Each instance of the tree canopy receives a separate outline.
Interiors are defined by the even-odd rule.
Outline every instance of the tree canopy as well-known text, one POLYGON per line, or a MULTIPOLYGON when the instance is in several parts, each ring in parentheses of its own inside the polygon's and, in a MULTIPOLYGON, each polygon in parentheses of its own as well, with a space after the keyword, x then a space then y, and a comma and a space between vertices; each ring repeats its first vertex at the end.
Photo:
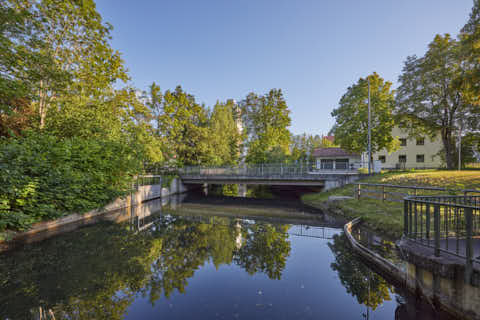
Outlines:
POLYGON ((291 134, 288 128, 291 124, 290 111, 280 89, 273 89, 264 95, 258 95, 254 93, 250 93, 240 104, 242 112, 242 118, 243 124, 246 130, 246 146, 247 150, 246 159, 247 163, 262 163, 277 162, 290 152, 289 147, 291 134))
POLYGON ((421 128, 431 135, 441 134, 447 168, 451 169, 455 167, 455 138, 462 127, 465 131, 478 130, 480 123, 480 114, 477 106, 473 105, 467 89, 463 86, 465 73, 464 64, 461 57, 461 49, 458 41, 447 35, 437 35, 429 45, 427 52, 423 57, 411 56, 406 59, 402 74, 399 78, 400 84, 396 98, 396 112, 409 120, 401 124, 412 132, 421 128))
POLYGON ((332 116, 337 120, 331 132, 335 135, 335 142, 345 149, 354 152, 361 153, 366 151, 368 146, 368 80, 370 81, 371 99, 371 127, 372 153, 384 149, 390 152, 395 150, 399 144, 396 138, 392 136, 392 130, 395 125, 394 116, 394 93, 391 82, 385 81, 377 73, 373 73, 366 78, 360 78, 357 83, 348 88, 346 93, 341 97, 338 108, 333 109, 332 116))

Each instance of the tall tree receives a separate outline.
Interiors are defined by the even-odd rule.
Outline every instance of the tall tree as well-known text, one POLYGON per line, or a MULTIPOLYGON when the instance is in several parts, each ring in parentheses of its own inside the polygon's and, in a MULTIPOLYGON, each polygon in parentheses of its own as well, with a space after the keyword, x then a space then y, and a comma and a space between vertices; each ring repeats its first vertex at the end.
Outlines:
POLYGON ((476 105, 480 105, 480 0, 473 0, 474 4, 468 21, 461 31, 459 36, 460 40, 460 52, 463 62, 462 64, 463 72, 461 79, 459 79, 465 93, 465 98, 467 98, 469 102, 476 105))
POLYGON ((428 51, 423 57, 411 56, 406 59, 402 74, 399 78, 400 84, 396 99, 396 112, 409 120, 401 123, 413 133, 420 128, 433 137, 440 132, 443 144, 447 168, 451 169, 455 167, 455 139, 460 127, 467 131, 478 129, 480 114, 477 107, 471 103, 470 92, 462 85, 465 68, 462 61, 459 43, 447 34, 443 36, 437 35, 429 45, 428 51))
POLYGON ((289 147, 291 134, 288 128, 291 123, 290 112, 280 89, 272 89, 265 95, 260 96, 254 93, 248 94, 245 100, 241 101, 242 115, 242 120, 247 132, 247 139, 246 143, 247 149, 247 155, 246 160, 250 163, 260 163, 273 162, 278 159, 278 152, 285 155, 289 154, 289 147))
POLYGON ((212 161, 212 152, 208 139, 209 130, 207 126, 208 122, 208 116, 207 111, 203 105, 198 104, 195 100, 194 96, 187 93, 178 85, 174 91, 167 90, 164 95, 163 107, 162 112, 158 118, 159 131, 166 141, 167 157, 172 160, 178 165, 196 165, 204 163, 208 163, 212 161))
MULTIPOLYGON (((27 65, 37 77, 31 78, 35 94, 33 101, 38 112, 40 129, 45 126, 47 115, 52 106, 56 106, 55 110, 61 107, 63 103, 75 95, 87 100, 93 97, 100 98, 112 90, 112 85, 118 80, 126 81, 128 77, 118 51, 111 48, 109 42, 112 26, 103 22, 101 16, 97 11, 93 0, 76 1, 72 0, 6 0, 6 7, 18 13, 28 15, 29 20, 25 25, 29 27, 24 33, 28 31, 27 36, 19 36, 15 38, 15 43, 35 59, 24 59, 31 62, 27 65)), ((17 69, 11 74, 16 78, 22 79, 24 73, 24 69, 17 69)))
POLYGON ((209 122, 209 140, 212 150, 214 150, 212 162, 213 165, 229 165, 236 164, 240 157, 240 152, 241 134, 239 124, 237 121, 237 107, 233 100, 229 100, 225 103, 217 102, 213 109, 209 122))
POLYGON ((345 149, 354 152, 360 153, 366 151, 368 146, 368 80, 370 81, 371 95, 371 130, 372 152, 378 151, 384 148, 389 152, 394 151, 399 145, 398 141, 392 135, 392 130, 395 124, 393 115, 394 107, 394 91, 391 89, 392 83, 382 78, 375 72, 366 78, 360 78, 357 83, 348 88, 346 93, 342 97, 339 103, 339 107, 333 110, 332 115, 336 121, 332 131, 335 137, 335 142, 345 149))

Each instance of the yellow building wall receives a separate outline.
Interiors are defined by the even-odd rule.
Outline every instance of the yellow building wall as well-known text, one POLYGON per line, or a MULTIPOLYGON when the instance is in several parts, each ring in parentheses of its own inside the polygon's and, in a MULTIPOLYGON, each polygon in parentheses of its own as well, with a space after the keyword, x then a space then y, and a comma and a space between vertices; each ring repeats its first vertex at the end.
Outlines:
POLYGON ((386 162, 381 164, 383 168, 396 168, 399 163, 399 155, 406 155, 407 160, 405 164, 405 168, 437 168, 443 166, 443 163, 439 154, 439 153, 443 147, 440 134, 439 134, 433 139, 424 136, 424 145, 417 145, 416 138, 409 138, 407 132, 399 128, 395 127, 392 132, 393 136, 399 138, 406 138, 407 142, 406 146, 402 146, 396 151, 390 154, 384 149, 373 154, 374 160, 379 160, 379 156, 386 156, 386 162), (424 163, 417 162, 417 155, 421 155, 424 154, 424 163))

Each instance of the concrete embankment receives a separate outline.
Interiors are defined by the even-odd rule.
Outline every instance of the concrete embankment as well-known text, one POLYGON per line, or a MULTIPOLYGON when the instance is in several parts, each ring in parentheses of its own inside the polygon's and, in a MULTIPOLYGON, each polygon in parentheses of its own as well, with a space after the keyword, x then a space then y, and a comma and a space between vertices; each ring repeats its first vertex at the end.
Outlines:
POLYGON ((374 265, 380 272, 412 292, 421 295, 435 306, 451 314, 459 319, 480 319, 480 271, 477 267, 469 279, 465 279, 465 268, 461 261, 453 258, 438 259, 423 252, 416 252, 408 249, 404 243, 399 243, 405 265, 401 267, 393 263, 360 243, 352 234, 352 229, 357 227, 361 221, 358 217, 344 226, 345 235, 355 251, 370 264, 374 265))
POLYGON ((81 226, 91 224, 103 218, 107 220, 115 220, 120 216, 124 216, 125 209, 136 206, 144 202, 172 195, 183 193, 187 191, 186 187, 181 183, 180 179, 176 178, 171 181, 169 188, 162 187, 162 184, 139 186, 138 190, 124 197, 118 198, 101 209, 92 210, 85 213, 73 213, 55 220, 40 222, 35 224, 27 231, 15 234, 10 238, 8 242, 4 242, 0 241, 0 251, 7 249, 15 242, 28 242, 39 241, 61 233, 76 229, 81 226))

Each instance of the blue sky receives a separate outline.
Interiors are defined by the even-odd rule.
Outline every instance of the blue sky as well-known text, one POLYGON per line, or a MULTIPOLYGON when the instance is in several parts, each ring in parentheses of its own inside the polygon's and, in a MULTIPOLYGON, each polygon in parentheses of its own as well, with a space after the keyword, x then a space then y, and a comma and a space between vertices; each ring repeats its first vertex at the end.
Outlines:
POLYGON ((449 33, 455 35, 466 22, 472 6, 471 0, 236 0, 97 0, 97 7, 103 18, 114 26, 112 45, 121 52, 132 79, 132 85, 143 90, 154 81, 164 90, 173 88, 179 84, 200 101, 211 107, 217 100, 235 99, 240 100, 250 92, 265 93, 271 88, 282 88, 291 112, 293 133, 326 134, 334 122, 330 114, 347 88, 361 77, 375 71, 395 85, 406 57, 413 54, 422 55, 435 34, 449 33))

